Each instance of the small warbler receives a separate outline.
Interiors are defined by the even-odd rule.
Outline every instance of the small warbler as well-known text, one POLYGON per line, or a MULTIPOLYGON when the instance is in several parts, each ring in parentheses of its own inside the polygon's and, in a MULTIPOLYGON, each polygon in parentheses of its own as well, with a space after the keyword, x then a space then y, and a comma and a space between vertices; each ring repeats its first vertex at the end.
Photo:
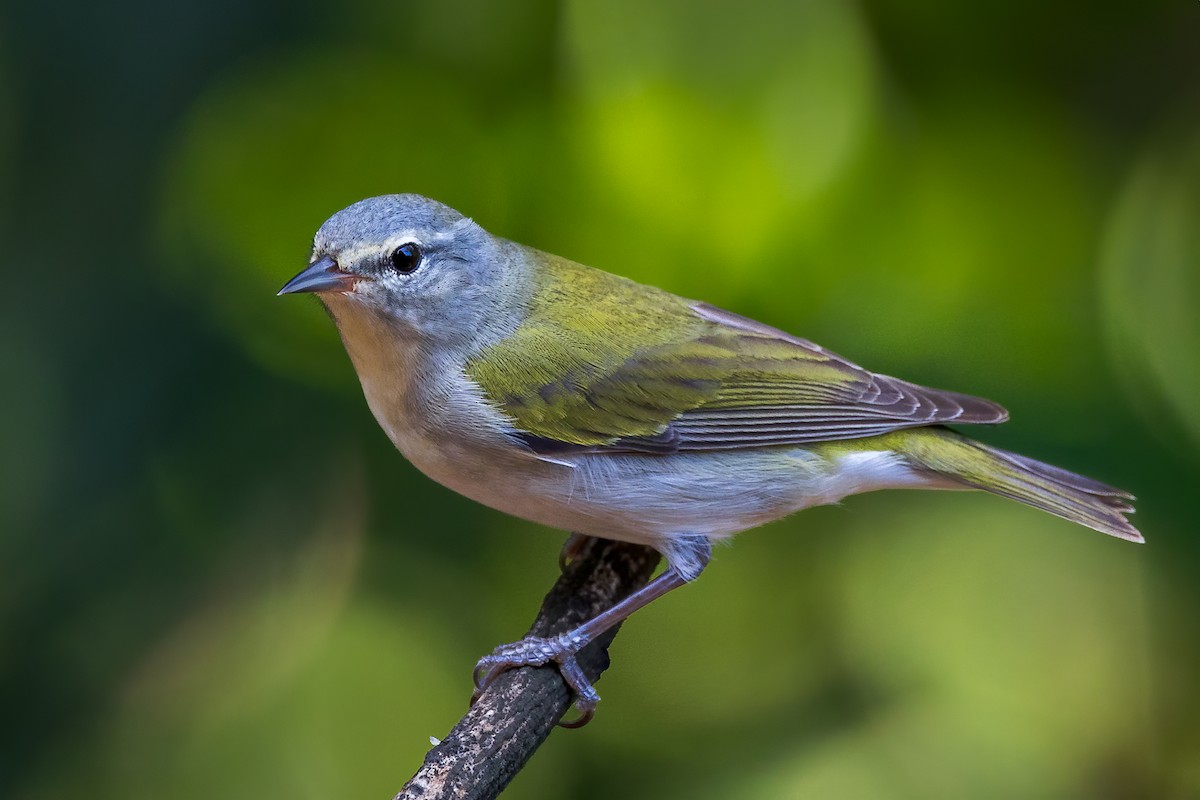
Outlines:
POLYGON ((475 667, 477 693, 506 668, 556 662, 586 722, 599 699, 574 658, 598 634, 639 608, 699 575, 709 560, 712 542, 810 506, 837 502, 847 495, 887 488, 983 489, 1120 538, 1143 541, 1126 519, 1133 496, 1091 479, 968 439, 944 425, 1004 422, 1008 412, 992 401, 874 374, 807 340, 704 303, 690 300, 500 238, 444 204, 411 193, 365 199, 333 215, 316 233, 310 265, 282 288, 280 294, 315 291, 334 319, 374 416, 398 449, 427 476, 470 498, 516 516, 571 532, 650 545, 666 557, 666 571, 618 605, 561 637, 524 639, 498 648, 475 667))

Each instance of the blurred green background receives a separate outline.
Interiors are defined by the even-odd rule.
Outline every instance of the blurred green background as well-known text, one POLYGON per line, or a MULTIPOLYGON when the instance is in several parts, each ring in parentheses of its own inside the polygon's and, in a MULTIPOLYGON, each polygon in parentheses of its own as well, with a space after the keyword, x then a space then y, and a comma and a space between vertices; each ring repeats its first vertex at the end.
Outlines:
POLYGON ((1200 457, 1200 4, 1190 1, 939 3, 917 0, 483 2, 71 1, 0 9, 0 219, 7 284, 0 296, 0 405, 6 440, 0 451, 0 795, 15 798, 390 797, 465 708, 474 659, 522 633, 554 577, 561 534, 498 515, 430 483, 396 454, 371 418, 333 328, 316 303, 273 295, 304 263, 312 233, 329 214, 366 195, 416 190, 455 206, 499 234, 747 314, 813 339, 880 372, 998 399, 1014 421, 980 437, 1133 490, 1146 547, 1119 542, 999 499, 971 493, 883 493, 808 512, 740 538, 699 582, 637 615, 618 639, 598 719, 584 731, 555 734, 511 787, 511 797, 1115 798, 1200 797, 1200 536, 1195 535, 1200 457))

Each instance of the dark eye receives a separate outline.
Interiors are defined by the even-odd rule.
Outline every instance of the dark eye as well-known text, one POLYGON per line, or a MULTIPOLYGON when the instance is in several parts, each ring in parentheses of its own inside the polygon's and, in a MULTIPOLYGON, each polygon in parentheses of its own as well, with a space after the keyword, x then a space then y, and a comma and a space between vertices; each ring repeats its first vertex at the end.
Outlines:
POLYGON ((393 250, 390 256, 391 263, 397 272, 404 274, 411 273, 420 265, 422 254, 419 247, 414 243, 406 243, 393 250))

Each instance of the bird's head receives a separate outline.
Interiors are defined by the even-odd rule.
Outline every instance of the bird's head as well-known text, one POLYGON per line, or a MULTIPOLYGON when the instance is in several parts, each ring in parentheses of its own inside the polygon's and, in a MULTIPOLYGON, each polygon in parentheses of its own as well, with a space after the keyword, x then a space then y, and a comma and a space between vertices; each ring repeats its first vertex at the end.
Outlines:
POLYGON ((523 267, 509 244, 490 235, 474 222, 448 206, 416 194, 397 194, 364 199, 332 215, 315 235, 310 265, 287 283, 278 294, 315 292, 339 322, 348 316, 392 330, 396 335, 428 338, 445 343, 478 340, 484 332, 506 327, 521 293, 523 267))

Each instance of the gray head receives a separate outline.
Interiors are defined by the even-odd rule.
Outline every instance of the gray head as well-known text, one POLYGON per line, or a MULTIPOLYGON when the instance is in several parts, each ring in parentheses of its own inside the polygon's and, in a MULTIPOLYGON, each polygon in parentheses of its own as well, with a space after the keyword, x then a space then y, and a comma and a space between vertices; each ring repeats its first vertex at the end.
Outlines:
POLYGON ((344 315, 370 315, 404 335, 417 335, 445 341, 472 338, 505 308, 511 309, 511 285, 517 277, 511 266, 511 250, 468 218, 446 205, 416 194, 397 194, 364 199, 336 213, 323 224, 315 236, 310 266, 287 283, 279 293, 316 292, 340 324, 344 315))

